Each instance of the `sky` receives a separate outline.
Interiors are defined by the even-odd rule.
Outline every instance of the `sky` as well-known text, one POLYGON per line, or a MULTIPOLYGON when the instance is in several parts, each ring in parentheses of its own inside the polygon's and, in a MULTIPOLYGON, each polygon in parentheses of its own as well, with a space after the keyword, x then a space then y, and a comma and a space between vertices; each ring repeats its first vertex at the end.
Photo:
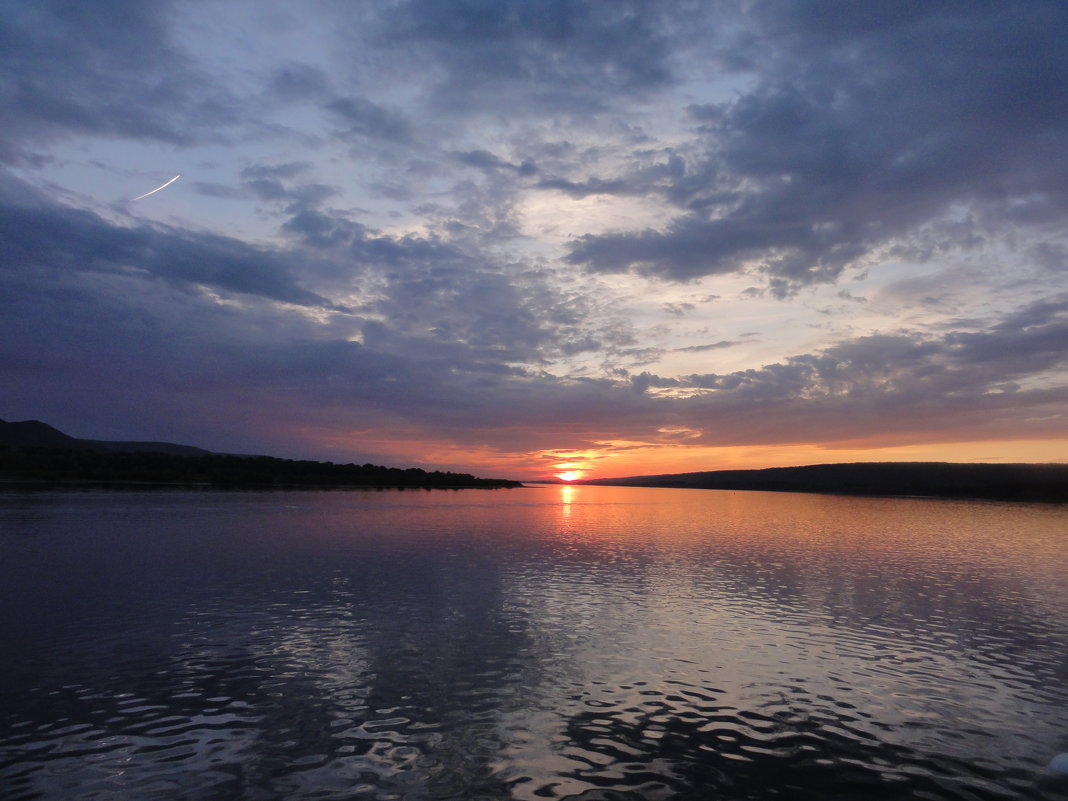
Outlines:
POLYGON ((862 3, 845 0, 662 2, 631 0, 352 0, 0 1, 0 419, 40 419, 78 437, 175 441, 219 451, 445 469, 524 479, 567 473, 595 477, 852 461, 1066 461, 1068 433, 1068 4, 1056 0, 862 3))

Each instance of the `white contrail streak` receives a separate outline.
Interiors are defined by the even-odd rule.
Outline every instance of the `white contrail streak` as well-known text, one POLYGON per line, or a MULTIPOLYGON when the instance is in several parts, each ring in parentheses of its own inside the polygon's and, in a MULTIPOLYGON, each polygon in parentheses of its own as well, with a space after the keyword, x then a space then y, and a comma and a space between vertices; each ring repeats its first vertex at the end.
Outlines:
POLYGON ((132 199, 131 202, 141 199, 157 192, 165 188, 182 176, 178 174, 160 186, 152 190, 132 199))

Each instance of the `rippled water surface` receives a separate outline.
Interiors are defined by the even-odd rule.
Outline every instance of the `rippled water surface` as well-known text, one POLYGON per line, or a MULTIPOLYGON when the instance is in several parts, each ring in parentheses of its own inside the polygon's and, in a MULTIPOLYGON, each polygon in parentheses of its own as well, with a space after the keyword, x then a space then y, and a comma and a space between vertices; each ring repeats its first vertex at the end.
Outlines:
POLYGON ((1060 799, 1068 797, 1068 778, 1046 767, 1068 748, 1068 509, 1056 506, 762 493, 590 487, 536 487, 505 491, 231 493, 227 492, 0 492, 0 799, 15 800, 296 799, 1060 799))

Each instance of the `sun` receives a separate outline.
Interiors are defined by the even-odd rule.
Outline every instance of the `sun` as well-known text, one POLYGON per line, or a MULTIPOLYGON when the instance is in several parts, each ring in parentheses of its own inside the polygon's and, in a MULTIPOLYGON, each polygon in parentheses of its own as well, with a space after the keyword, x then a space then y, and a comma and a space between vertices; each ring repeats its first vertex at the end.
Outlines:
POLYGON ((565 482, 571 482, 581 477, 584 474, 580 471, 569 470, 555 474, 557 478, 565 482))

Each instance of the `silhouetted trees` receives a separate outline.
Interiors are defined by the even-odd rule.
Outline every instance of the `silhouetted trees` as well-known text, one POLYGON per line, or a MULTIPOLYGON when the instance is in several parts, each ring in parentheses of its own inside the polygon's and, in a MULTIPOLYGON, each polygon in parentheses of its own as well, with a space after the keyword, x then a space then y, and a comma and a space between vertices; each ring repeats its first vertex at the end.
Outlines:
POLYGON ((0 476, 7 479, 117 483, 164 483, 209 485, 219 487, 282 487, 497 488, 522 486, 519 482, 502 479, 485 479, 462 473, 395 468, 366 464, 362 465, 285 459, 263 456, 248 457, 219 454, 207 454, 187 456, 147 452, 109 452, 73 449, 0 447, 0 476))

